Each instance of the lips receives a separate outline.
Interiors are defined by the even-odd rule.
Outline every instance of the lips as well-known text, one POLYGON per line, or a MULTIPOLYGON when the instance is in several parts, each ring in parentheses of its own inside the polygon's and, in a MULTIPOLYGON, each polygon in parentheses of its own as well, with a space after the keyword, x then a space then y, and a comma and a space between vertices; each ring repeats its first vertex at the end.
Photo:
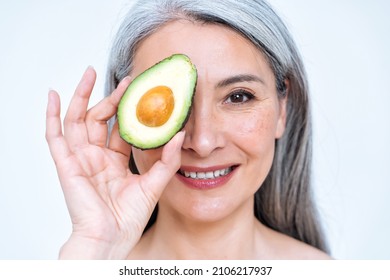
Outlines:
POLYGON ((221 186, 225 184, 229 181, 237 167, 237 165, 233 165, 229 166, 225 166, 204 168, 190 167, 182 167, 177 173, 177 178, 188 186, 192 188, 199 189, 208 189, 215 188, 221 186))

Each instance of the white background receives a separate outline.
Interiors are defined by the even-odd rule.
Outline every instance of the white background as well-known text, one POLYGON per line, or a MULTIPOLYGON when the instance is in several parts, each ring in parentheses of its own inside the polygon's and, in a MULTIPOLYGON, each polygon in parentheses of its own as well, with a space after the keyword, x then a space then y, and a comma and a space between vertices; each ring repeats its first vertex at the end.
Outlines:
MULTIPOLYGON (((270 0, 289 27, 298 44, 305 62, 311 87, 314 125, 314 183, 318 204, 334 258, 339 259, 390 259, 390 187, 390 88, 389 84, 390 46, 390 2, 385 0, 327 0, 309 1, 270 0)), ((83 71, 89 65, 93 65, 98 73, 98 80, 92 101, 93 105, 102 97, 106 63, 111 40, 123 15, 131 5, 131 1, 120 0, 102 1, 87 0, 55 1, 0 0, 0 118, 1 126, 0 149, 0 259, 56 259, 59 248, 69 235, 71 226, 54 166, 44 138, 46 101, 49 88, 54 88, 61 92, 63 112, 83 71)))

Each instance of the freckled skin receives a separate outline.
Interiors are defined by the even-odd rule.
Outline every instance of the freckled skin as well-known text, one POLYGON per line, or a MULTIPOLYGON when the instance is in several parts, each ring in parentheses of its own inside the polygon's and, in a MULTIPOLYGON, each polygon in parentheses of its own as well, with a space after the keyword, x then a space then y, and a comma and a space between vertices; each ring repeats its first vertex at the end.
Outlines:
MULTIPOLYGON (((253 195, 262 183, 269 171, 273 161, 275 140, 283 134, 285 121, 285 103, 277 97, 274 75, 265 58, 249 41, 230 29, 215 25, 202 25, 185 21, 177 21, 168 24, 147 38, 139 45, 134 61, 134 69, 131 75, 135 76, 162 59, 174 53, 187 54, 198 69, 198 79, 192 112, 185 127, 186 135, 182 149, 182 165, 204 167, 229 164, 239 165, 236 173, 228 183, 222 187, 207 191, 199 191, 188 188, 175 177, 170 181, 159 202, 159 219, 166 217, 174 217, 182 222, 194 221, 199 222, 207 222, 223 220, 248 210, 253 214, 253 195), (238 74, 252 74, 261 77, 263 82, 241 82, 218 88, 217 85, 219 81, 238 74), (254 94, 255 99, 238 104, 231 104, 225 100, 235 89, 244 89, 254 94)), ((143 151, 133 148, 133 154, 140 173, 145 173, 160 156, 161 149, 143 151)))

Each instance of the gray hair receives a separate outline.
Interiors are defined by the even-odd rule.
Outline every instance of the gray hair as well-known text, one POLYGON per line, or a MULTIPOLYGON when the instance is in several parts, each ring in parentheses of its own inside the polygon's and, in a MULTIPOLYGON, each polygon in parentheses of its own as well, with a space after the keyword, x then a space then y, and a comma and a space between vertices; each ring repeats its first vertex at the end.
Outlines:
MULTIPOLYGON (((286 94, 286 81, 288 81, 287 120, 284 135, 276 141, 276 147, 274 159, 270 172, 263 184, 256 193, 254 211, 256 217, 264 224, 278 231, 298 239, 322 250, 328 252, 327 246, 317 216, 313 201, 311 186, 311 173, 312 141, 307 79, 302 61, 294 41, 284 23, 265 0, 139 0, 130 10, 119 29, 112 48, 108 68, 105 95, 110 94, 122 79, 132 71, 134 55, 140 42, 164 25, 175 20, 184 19, 205 23, 224 25, 236 31, 251 41, 265 56, 275 76, 277 90, 280 98, 284 98, 286 94)), ((133 159, 130 167, 136 171, 133 159)))

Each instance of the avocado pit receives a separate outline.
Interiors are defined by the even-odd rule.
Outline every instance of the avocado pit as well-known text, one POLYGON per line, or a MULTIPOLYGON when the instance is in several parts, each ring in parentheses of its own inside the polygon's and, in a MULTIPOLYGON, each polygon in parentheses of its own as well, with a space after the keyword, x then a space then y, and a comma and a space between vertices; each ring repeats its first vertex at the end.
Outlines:
POLYGON ((152 127, 157 127, 161 126, 167 122, 171 115, 173 111, 174 107, 174 96, 172 91, 169 87, 165 86, 157 86, 147 91, 140 99, 137 105, 136 111, 136 115, 140 123, 144 124, 145 126, 152 127))

